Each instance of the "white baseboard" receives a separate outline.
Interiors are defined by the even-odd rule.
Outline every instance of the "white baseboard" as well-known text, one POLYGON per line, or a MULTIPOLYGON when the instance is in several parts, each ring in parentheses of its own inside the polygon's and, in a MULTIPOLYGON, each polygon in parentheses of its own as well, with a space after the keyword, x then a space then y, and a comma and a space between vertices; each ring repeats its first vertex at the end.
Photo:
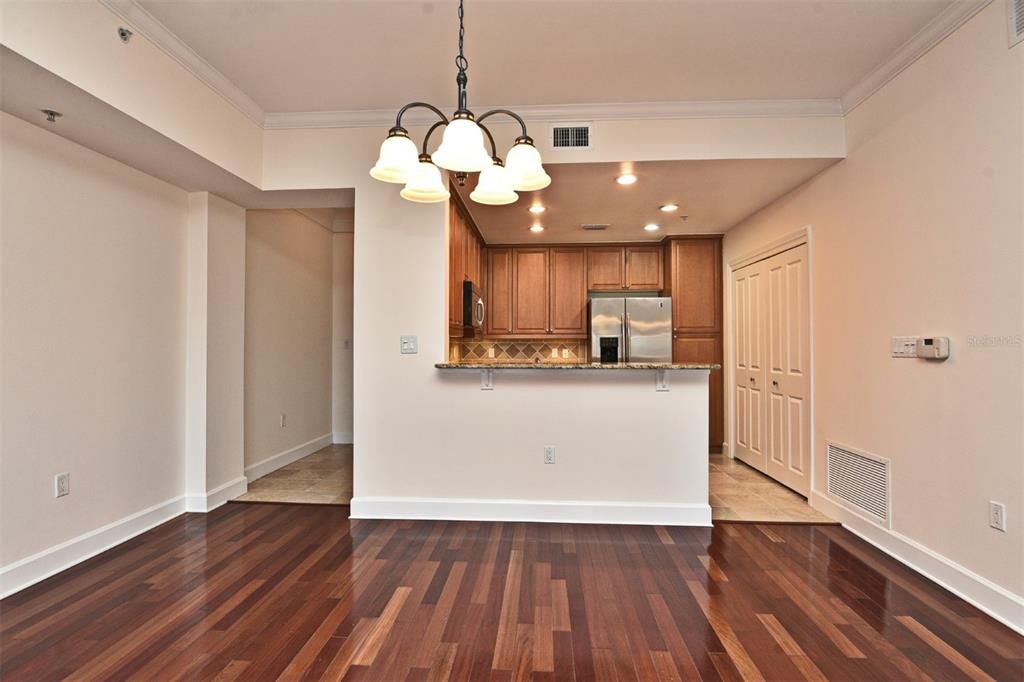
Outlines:
POLYGON ((153 528, 185 512, 186 501, 183 495, 145 509, 6 566, 0 568, 0 598, 6 597, 71 567, 153 528))
POLYGON ((334 434, 328 433, 280 453, 276 454, 249 466, 245 467, 245 475, 248 480, 255 480, 327 446, 332 444, 334 434))
POLYGON ((810 501, 811 506, 841 522, 843 527, 907 566, 938 584, 1019 633, 1024 635, 1024 598, 1009 591, 950 559, 893 530, 886 529, 862 517, 833 501, 821 493, 812 490, 810 501))
POLYGON ((350 432, 333 432, 333 444, 353 444, 353 434, 350 432))
POLYGON ((376 497, 354 497, 351 503, 351 518, 376 519, 506 521, 695 526, 711 526, 711 509, 709 504, 649 504, 616 502, 552 501, 447 498, 376 497))
POLYGON ((221 506, 230 500, 243 494, 247 491, 247 477, 243 476, 237 478, 209 491, 205 495, 191 496, 186 496, 186 511, 190 512, 207 513, 221 506))

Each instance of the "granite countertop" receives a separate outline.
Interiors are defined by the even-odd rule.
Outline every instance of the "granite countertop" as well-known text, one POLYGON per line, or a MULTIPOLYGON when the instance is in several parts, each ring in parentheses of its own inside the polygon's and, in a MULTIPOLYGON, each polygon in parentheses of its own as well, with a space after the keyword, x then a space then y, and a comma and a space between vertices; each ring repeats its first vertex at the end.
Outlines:
POLYGON ((450 362, 435 364, 437 369, 496 370, 707 370, 720 369, 722 365, 703 363, 660 363, 656 362, 646 363, 642 362, 611 364, 587 363, 542 362, 538 363, 486 362, 450 362))

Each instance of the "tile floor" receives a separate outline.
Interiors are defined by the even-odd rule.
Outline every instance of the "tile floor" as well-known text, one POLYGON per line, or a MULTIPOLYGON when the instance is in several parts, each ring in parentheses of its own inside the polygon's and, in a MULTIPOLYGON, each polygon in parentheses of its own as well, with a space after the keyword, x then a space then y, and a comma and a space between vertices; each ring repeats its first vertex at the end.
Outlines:
POLYGON ((832 519, 810 507, 804 498, 744 463, 720 454, 711 454, 710 459, 710 501, 713 521, 746 521, 800 523, 835 523, 832 519))
POLYGON ((351 503, 353 482, 352 471, 352 445, 330 445, 248 484, 248 492, 235 500, 242 502, 267 502, 325 504, 347 504, 351 503))

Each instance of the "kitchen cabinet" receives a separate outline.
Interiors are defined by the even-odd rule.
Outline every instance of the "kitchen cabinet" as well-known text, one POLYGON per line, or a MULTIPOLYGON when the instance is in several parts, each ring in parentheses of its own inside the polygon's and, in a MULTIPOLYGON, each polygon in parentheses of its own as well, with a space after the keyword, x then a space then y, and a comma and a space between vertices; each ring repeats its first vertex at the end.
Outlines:
POLYGON ((708 237, 687 237, 670 239, 667 247, 670 266, 670 279, 666 292, 673 297, 673 327, 675 331, 697 333, 722 333, 722 290, 721 237, 708 237))
MULTIPOLYGON (((670 238, 665 245, 665 295, 672 297, 673 311, 673 362, 701 362, 722 363, 722 266, 721 237, 716 235, 670 238)), ((724 440, 724 387, 722 370, 712 370, 709 380, 709 437, 712 451, 719 451, 724 440)))
POLYGON ((541 335, 549 333, 549 248, 513 248, 512 253, 513 272, 512 333, 519 335, 541 335))
POLYGON ((586 247, 587 271, 587 290, 618 290, 624 288, 625 276, 625 249, 621 247, 586 247))
POLYGON ((588 324, 587 311, 586 250, 582 247, 551 247, 549 258, 550 262, 549 333, 558 335, 586 337, 588 324))
POLYGON ((485 318, 485 334, 490 335, 512 335, 512 254, 510 248, 486 248, 486 254, 487 284, 485 298, 486 309, 485 318))
POLYGON ((644 245, 642 246, 613 246, 587 247, 587 289, 593 291, 617 291, 621 290, 658 291, 663 288, 663 248, 659 245, 644 245))

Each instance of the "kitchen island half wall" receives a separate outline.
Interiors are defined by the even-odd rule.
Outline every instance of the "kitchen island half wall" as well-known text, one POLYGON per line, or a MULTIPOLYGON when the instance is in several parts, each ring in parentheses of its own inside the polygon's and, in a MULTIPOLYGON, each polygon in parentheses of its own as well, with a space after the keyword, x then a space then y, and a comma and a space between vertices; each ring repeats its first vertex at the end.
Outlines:
POLYGON ((441 443, 430 443, 431 457, 403 456, 403 476, 379 476, 364 470, 351 505, 352 518, 567 522, 711 526, 711 512, 708 496, 708 381, 711 365, 656 365, 607 367, 541 365, 534 367, 446 363, 438 366, 434 380, 444 384, 452 398, 451 419, 435 427, 445 434, 441 443), (489 389, 481 381, 488 373, 498 375, 489 389), (548 447, 554 447, 554 463, 545 463, 548 447))

